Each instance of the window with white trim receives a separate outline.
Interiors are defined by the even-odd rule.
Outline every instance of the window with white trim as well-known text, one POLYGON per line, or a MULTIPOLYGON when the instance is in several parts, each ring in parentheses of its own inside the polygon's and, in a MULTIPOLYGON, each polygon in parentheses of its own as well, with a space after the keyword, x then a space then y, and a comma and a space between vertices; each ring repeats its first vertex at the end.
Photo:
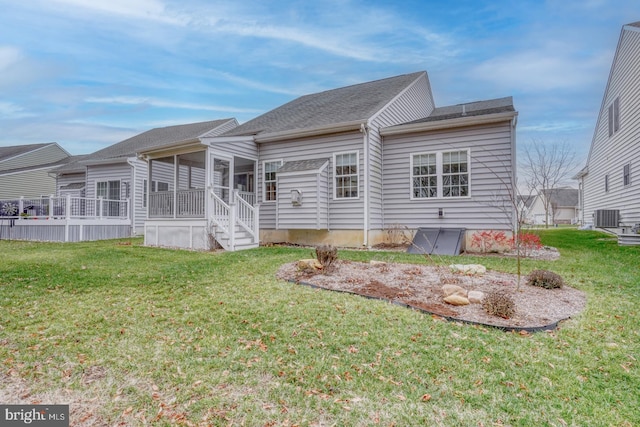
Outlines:
POLYGON ((277 187, 276 179, 277 171, 283 164, 282 160, 275 161, 266 161, 263 163, 264 183, 264 201, 277 201, 277 187))
POLYGON ((620 114, 619 101, 619 97, 616 97, 613 102, 609 105, 608 110, 608 128, 610 137, 614 135, 620 128, 620 114))
POLYGON ((334 154, 334 179, 335 183, 334 190, 334 198, 341 199, 358 198, 358 171, 359 151, 343 153, 334 154))
POLYGON ((624 186, 628 186, 631 184, 630 177, 630 164, 626 164, 623 168, 623 184, 624 186))
POLYGON ((414 154, 411 159, 412 177, 412 194, 413 198, 434 198, 438 196, 437 185, 436 153, 414 154))
POLYGON ((470 180, 469 169, 470 157, 468 149, 442 152, 420 153, 412 154, 410 159, 411 167, 411 199, 468 197, 470 193, 470 180))

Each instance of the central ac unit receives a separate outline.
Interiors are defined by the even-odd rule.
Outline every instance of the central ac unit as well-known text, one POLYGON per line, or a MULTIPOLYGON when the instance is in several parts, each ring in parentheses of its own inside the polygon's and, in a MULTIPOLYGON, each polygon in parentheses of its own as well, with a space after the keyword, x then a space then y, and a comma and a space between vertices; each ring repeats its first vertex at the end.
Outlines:
POLYGON ((614 228, 618 227, 619 223, 619 210, 594 210, 594 227, 599 228, 614 228))

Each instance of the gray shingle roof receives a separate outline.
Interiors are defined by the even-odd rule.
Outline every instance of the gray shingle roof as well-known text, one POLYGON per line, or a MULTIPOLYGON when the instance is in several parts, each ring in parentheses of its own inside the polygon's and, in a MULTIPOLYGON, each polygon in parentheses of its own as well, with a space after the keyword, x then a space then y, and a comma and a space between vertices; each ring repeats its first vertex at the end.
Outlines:
POLYGON ((161 146, 177 142, 191 140, 201 136, 211 130, 216 128, 232 119, 223 119, 218 120, 156 128, 147 131, 100 150, 88 155, 83 161, 88 162, 94 160, 101 160, 132 157, 138 152, 142 150, 161 146))
POLYGON ((527 208, 531 207, 532 202, 535 200, 535 196, 533 195, 527 195, 523 196, 518 196, 518 201, 523 204, 527 208))
POLYGON ((579 202, 579 190, 570 188, 557 188, 543 191, 544 194, 549 196, 552 204, 554 204, 559 207, 571 207, 578 206, 579 202))
POLYGON ((308 129, 362 120, 363 121, 371 117, 426 72, 422 71, 326 91, 300 97, 251 120, 227 132, 222 136, 238 136, 308 129))
POLYGON ((317 159, 313 159, 294 161, 285 162, 277 171, 278 173, 295 172, 314 171, 319 169, 330 160, 326 158, 319 158, 317 159))
POLYGON ((640 21, 636 21, 638 22, 635 22, 628 24, 627 25, 640 28, 640 21))
POLYGON ((512 97, 504 97, 495 99, 479 101, 442 107, 436 108, 433 111, 428 117, 411 122, 412 123, 418 123, 429 122, 452 119, 466 117, 500 113, 505 112, 515 112, 512 97))
POLYGON ((0 161, 14 157, 18 155, 26 153, 43 147, 55 143, 41 143, 39 144, 34 144, 11 146, 6 146, 0 147, 0 161))

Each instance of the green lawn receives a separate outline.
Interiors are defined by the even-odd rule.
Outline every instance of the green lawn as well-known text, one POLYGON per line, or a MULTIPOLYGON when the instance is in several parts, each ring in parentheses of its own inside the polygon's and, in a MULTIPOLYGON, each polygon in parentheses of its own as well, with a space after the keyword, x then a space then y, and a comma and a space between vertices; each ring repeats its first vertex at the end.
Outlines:
MULTIPOLYGON (((544 243, 561 250, 560 261, 523 261, 524 273, 540 267, 560 273, 570 285, 584 290, 589 297, 586 312, 562 324, 558 330, 525 336, 494 329, 441 321, 431 316, 379 301, 313 289, 277 280, 274 273, 282 263, 310 257, 310 249, 268 247, 232 253, 203 253, 142 247, 140 240, 63 244, 0 241, 0 395, 11 402, 70 403, 73 425, 149 425, 346 426, 393 425, 490 426, 494 425, 549 426, 640 426, 640 309, 640 247, 622 247, 602 233, 561 228, 540 231, 544 243)), ((342 251, 339 258, 365 261, 371 259, 417 263, 427 262, 423 257, 392 252, 342 251)), ((495 257, 464 258, 464 262, 479 262, 494 270, 516 272, 515 260, 495 257)))

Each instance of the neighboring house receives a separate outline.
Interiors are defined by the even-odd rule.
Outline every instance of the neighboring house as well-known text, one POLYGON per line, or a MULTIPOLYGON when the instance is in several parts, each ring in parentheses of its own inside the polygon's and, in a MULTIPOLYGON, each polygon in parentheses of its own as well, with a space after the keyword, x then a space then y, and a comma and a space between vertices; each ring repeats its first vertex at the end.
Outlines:
POLYGON ((524 196, 518 196, 517 199, 518 219, 524 224, 533 224, 533 219, 530 213, 531 207, 536 197, 535 195, 528 195, 524 196))
POLYGON ((414 230, 421 227, 462 228, 467 229, 467 240, 474 231, 488 229, 512 230, 514 223, 515 110, 510 97, 439 108, 435 108, 427 72, 418 72, 303 96, 266 113, 219 136, 201 138, 201 144, 187 144, 142 151, 141 155, 149 161, 151 181, 161 176, 178 178, 169 183, 168 191, 151 190, 149 197, 149 216, 145 224, 145 244, 208 249, 215 241, 230 250, 256 246, 260 242, 287 242, 305 244, 329 243, 340 246, 367 247, 384 242, 391 228, 414 230), (203 177, 209 192, 191 193, 179 186, 183 175, 203 177))
POLYGON ((583 223, 620 232, 640 223, 640 134, 640 21, 622 27, 616 51, 606 86, 592 141, 587 164, 576 177, 579 181, 582 194, 582 219, 583 223))
POLYGON ((55 177, 50 175, 51 171, 70 160, 70 154, 54 142, 49 143, 14 146, 0 147, 0 199, 10 199, 22 197, 35 197, 48 196, 56 192, 56 182, 55 177))
POLYGON ((526 222, 530 224, 540 225, 571 224, 575 224, 579 222, 580 215, 579 200, 579 190, 571 188, 557 188, 542 191, 532 198, 527 209, 526 222), (549 207, 547 213, 545 206, 549 207))
MULTIPOLYGON (((169 182, 173 182, 173 177, 147 182, 148 171, 146 162, 138 158, 136 153, 142 150, 148 150, 154 147, 177 143, 183 144, 198 143, 201 138, 219 134, 237 126, 237 121, 232 118, 211 121, 165 127, 152 129, 88 155, 56 170, 57 178, 57 194, 91 198, 101 197, 112 200, 131 200, 129 216, 132 222, 132 233, 142 233, 147 207, 147 192, 150 186, 152 191, 168 189, 169 182)), ((115 210, 118 205, 110 204, 115 210)))

